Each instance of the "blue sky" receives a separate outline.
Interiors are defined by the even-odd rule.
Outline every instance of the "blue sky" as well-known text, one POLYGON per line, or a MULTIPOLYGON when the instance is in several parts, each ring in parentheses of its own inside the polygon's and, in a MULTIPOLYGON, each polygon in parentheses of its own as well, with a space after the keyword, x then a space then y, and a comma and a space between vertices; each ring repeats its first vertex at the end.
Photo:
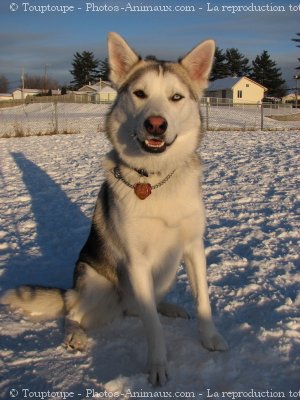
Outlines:
POLYGON ((29 74, 43 75, 47 64, 48 75, 67 85, 72 78, 69 72, 74 53, 83 50, 93 51, 97 58, 102 59, 106 58, 106 37, 108 31, 115 31, 123 35, 132 46, 142 55, 153 54, 160 58, 175 59, 183 55, 203 39, 212 38, 216 40, 218 46, 223 49, 236 47, 251 60, 264 50, 268 50, 272 58, 281 68, 289 87, 294 85, 292 78, 300 56, 300 50, 291 40, 300 30, 300 8, 299 1, 275 0, 271 1, 257 0, 220 0, 205 1, 201 0, 108 0, 104 1, 66 0, 1 0, 0 9, 0 72, 9 78, 11 89, 20 86, 19 79, 22 68, 29 74), (158 5, 173 9, 177 6, 189 6, 192 11, 175 11, 157 12, 129 11, 130 6, 158 5), (222 6, 252 6, 257 6, 284 7, 286 11, 238 11, 233 14, 229 7, 222 11, 222 6), (52 7, 66 5, 74 7, 73 12, 63 13, 57 11, 39 12, 37 6, 48 6, 52 7), (93 3, 98 7, 119 7, 119 11, 87 11, 87 3, 93 3), (289 4, 293 5, 294 11, 290 11, 289 4), (207 11, 217 7, 216 11, 207 11), (121 9, 127 7, 127 11, 121 9))

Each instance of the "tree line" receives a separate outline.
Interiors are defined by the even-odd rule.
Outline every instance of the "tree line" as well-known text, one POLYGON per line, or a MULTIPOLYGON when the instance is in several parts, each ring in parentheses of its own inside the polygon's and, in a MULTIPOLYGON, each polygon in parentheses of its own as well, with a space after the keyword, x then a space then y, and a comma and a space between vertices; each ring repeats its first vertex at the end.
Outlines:
MULTIPOLYGON (((268 96, 281 97, 286 94, 285 80, 282 77, 281 69, 277 67, 276 62, 272 60, 268 52, 264 51, 253 60, 251 65, 248 58, 243 55, 237 48, 230 48, 225 51, 217 47, 215 55, 215 59, 211 75, 211 81, 233 76, 240 77, 245 76, 250 78, 268 89, 268 96)), ((107 59, 103 61, 96 59, 92 52, 83 51, 85 52, 75 54, 72 64, 73 69, 70 71, 74 78, 71 84, 75 90, 90 83, 93 84, 101 79, 108 80, 109 69, 107 59)), ((155 56, 151 55, 145 59, 155 59, 155 56)))
MULTIPOLYGON (((246 76, 268 89, 267 95, 273 97, 281 97, 286 94, 287 88, 280 69, 267 51, 265 50, 260 54, 250 63, 249 59, 236 48, 229 48, 225 50, 218 47, 216 49, 214 65, 211 74, 211 81, 228 77, 236 76, 237 77, 246 76)), ((72 68, 69 72, 73 75, 73 79, 68 87, 62 87, 62 93, 65 93, 67 89, 77 90, 84 85, 94 84, 101 79, 105 81, 109 80, 109 70, 108 59, 100 60, 96 58, 93 52, 87 51, 81 53, 77 52, 73 55, 72 68)), ((39 89, 45 92, 61 87, 58 81, 50 77, 25 74, 24 77, 24 88, 31 89, 39 89)), ((9 85, 7 78, 2 74, 0 77, 0 93, 7 93, 9 85)), ((300 47, 300 33, 296 33, 296 37, 291 40, 295 42, 297 47, 300 47)), ((299 64, 295 69, 300 71, 300 58, 298 58, 299 64)), ((156 59, 151 54, 145 59, 156 59)))
MULTIPOLYGON (((239 77, 246 76, 268 89, 267 95, 271 97, 283 97, 287 92, 286 82, 282 77, 282 73, 276 62, 272 60, 269 53, 266 49, 260 54, 256 56, 254 60, 250 63, 249 59, 236 48, 229 48, 225 50, 216 47, 215 58, 210 80, 212 81, 233 76, 239 77)), ((81 53, 75 53, 72 64, 73 68, 70 72, 74 78, 71 84, 75 90, 87 84, 109 79, 109 69, 107 57, 104 61, 96 59, 93 53, 85 51, 81 53)), ((300 33, 296 33, 297 37, 292 39, 300 48, 300 37, 300 33)), ((155 59, 155 56, 149 55, 145 59, 155 59)), ((299 65, 296 69, 300 69, 299 65)), ((300 62, 300 58, 297 60, 300 62)))
POLYGON ((251 64, 248 58, 244 55, 236 48, 230 48, 225 51, 217 47, 215 55, 215 61, 211 75, 211 81, 228 77, 240 77, 244 76, 249 78, 260 84, 268 89, 267 96, 274 97, 281 97, 286 94, 287 88, 285 85, 285 81, 282 77, 282 73, 280 68, 278 68, 276 62, 272 60, 269 53, 265 50, 259 55, 257 55, 251 64))
MULTIPOLYGON (((50 77, 46 77, 42 75, 36 75, 24 74, 23 79, 21 79, 20 86, 23 87, 23 82, 21 81, 24 81, 24 89, 38 89, 42 91, 47 92, 50 90, 57 89, 61 88, 61 84, 56 80, 50 77)), ((8 93, 9 89, 9 82, 5 75, 0 75, 0 93, 8 93)))

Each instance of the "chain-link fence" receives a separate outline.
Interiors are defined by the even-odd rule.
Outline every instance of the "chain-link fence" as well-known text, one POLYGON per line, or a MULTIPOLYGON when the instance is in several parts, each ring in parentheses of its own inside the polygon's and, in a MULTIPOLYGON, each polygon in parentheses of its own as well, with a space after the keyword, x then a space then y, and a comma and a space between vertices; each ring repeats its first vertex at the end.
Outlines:
MULTIPOLYGON (((296 111, 291 105, 287 104, 257 103, 258 104, 242 103, 233 103, 233 101, 229 99, 209 98, 202 98, 200 102, 200 107, 206 130, 250 130, 279 129, 284 125, 278 123, 278 121, 270 118, 279 115, 289 115, 296 111)), ((293 123, 290 127, 294 127, 293 123)), ((287 126, 290 124, 284 124, 287 126)))
POLYGON ((0 108, 0 137, 14 137, 38 135, 49 135, 58 133, 62 133, 66 134, 90 132, 92 131, 97 132, 104 131, 105 127, 105 118, 110 106, 109 104, 75 103, 62 103, 54 101, 55 102, 47 102, 23 104, 14 107, 0 108))
MULTIPOLYGON (((111 105, 104 103, 97 104, 84 102, 80 103, 68 102, 62 102, 57 99, 45 99, 41 98, 41 103, 36 98, 34 102, 18 104, 14 106, 7 106, 0 108, 0 137, 16 137, 36 135, 43 135, 59 133, 73 133, 96 132, 104 131, 105 127, 105 117, 111 105)), ((270 129, 280 129, 284 124, 267 117, 271 115, 277 115, 290 114, 294 111, 290 105, 272 104, 257 104, 253 105, 245 104, 234 104, 227 100, 221 99, 203 98, 200 103, 200 108, 204 121, 204 125, 207 130, 247 130, 270 129)), ((289 125, 285 122, 284 127, 289 125)))

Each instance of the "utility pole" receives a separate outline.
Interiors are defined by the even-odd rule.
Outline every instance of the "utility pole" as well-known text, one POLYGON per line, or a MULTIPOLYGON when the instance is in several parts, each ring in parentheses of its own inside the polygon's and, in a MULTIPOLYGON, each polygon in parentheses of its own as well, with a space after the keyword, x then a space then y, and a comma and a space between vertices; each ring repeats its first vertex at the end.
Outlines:
POLYGON ((47 68, 50 66, 47 64, 45 64, 44 81, 44 92, 46 92, 47 84, 47 78, 48 80, 47 75, 47 68))
POLYGON ((24 68, 22 68, 21 73, 21 84, 22 82, 21 97, 23 101, 24 99, 24 90, 25 86, 24 75, 24 68))

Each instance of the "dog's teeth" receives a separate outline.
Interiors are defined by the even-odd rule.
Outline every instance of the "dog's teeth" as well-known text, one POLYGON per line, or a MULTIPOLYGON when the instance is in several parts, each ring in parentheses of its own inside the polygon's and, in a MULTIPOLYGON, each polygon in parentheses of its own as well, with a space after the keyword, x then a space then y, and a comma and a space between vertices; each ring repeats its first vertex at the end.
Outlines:
POLYGON ((148 141, 150 140, 145 140, 146 145, 150 147, 157 147, 159 148, 164 146, 165 142, 163 141, 154 140, 148 141))

